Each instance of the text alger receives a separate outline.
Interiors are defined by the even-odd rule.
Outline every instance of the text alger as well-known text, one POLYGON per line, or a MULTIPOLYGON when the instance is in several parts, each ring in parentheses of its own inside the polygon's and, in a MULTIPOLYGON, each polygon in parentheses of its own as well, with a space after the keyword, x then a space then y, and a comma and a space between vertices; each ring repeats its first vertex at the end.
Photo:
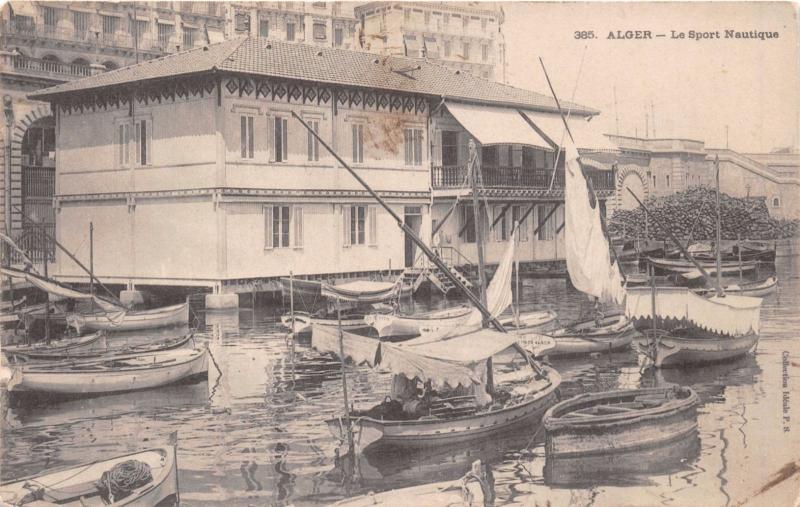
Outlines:
MULTIPOLYGON (((776 39, 780 37, 779 32, 761 31, 739 31, 731 29, 727 29, 723 31, 701 31, 691 30, 687 32, 675 30, 670 30, 670 39, 708 40, 715 39, 757 39, 761 40, 776 39)), ((649 30, 617 30, 613 31, 608 31, 607 40, 630 40, 653 39, 653 32, 649 30)), ((656 33, 654 37, 665 37, 664 34, 656 33)))

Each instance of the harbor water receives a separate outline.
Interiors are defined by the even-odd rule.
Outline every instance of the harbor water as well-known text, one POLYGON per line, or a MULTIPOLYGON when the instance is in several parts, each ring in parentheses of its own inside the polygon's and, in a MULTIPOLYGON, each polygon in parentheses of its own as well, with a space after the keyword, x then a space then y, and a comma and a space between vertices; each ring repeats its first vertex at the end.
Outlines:
MULTIPOLYGON (((0 474, 3 482, 51 469, 107 458, 165 444, 170 433, 177 430, 180 498, 185 505, 322 505, 361 493, 459 479, 478 458, 485 466, 497 505, 735 505, 769 486, 778 470, 797 459, 800 446, 800 349, 796 330, 800 329, 800 271, 797 257, 777 259, 778 292, 764 300, 761 317, 761 338, 756 354, 731 362, 684 370, 640 371, 635 351, 551 361, 563 377, 562 396, 619 388, 675 384, 691 386, 699 393, 698 436, 654 452, 546 464, 543 430, 538 424, 505 438, 416 452, 363 453, 354 458, 339 452, 340 443, 330 435, 324 421, 342 413, 342 385, 339 361, 313 351, 307 341, 290 341, 277 321, 282 307, 262 305, 224 313, 201 312, 197 344, 208 343, 214 359, 208 381, 132 393, 66 401, 11 404, 4 395, 0 474)), ((565 323, 590 310, 590 302, 563 279, 525 280, 522 309, 553 309, 565 323)), ((347 367, 349 398, 357 406, 380 402, 388 392, 390 376, 362 367, 347 367)), ((454 303, 425 299, 412 302, 420 310, 454 303)), ((180 329, 160 333, 182 333, 180 329)))

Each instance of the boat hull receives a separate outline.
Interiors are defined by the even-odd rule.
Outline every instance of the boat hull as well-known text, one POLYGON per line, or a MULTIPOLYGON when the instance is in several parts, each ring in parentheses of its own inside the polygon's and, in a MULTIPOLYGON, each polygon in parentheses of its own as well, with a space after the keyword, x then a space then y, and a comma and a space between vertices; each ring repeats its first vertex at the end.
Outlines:
POLYGON ((734 359, 747 354, 755 348, 759 337, 755 333, 739 337, 701 338, 685 338, 666 335, 659 338, 653 365, 658 368, 680 367, 706 363, 720 362, 734 359))
MULTIPOLYGON (((204 350, 196 354, 186 354, 186 358, 176 360, 174 364, 157 364, 151 367, 147 366, 101 371, 97 369, 72 369, 64 365, 48 368, 22 367, 15 372, 16 378, 11 392, 46 393, 61 395, 91 395, 117 393, 159 387, 207 374, 208 368, 208 351, 204 350)), ((81 362, 82 367, 93 362, 81 362)))
POLYGON ((187 324, 189 319, 189 304, 187 303, 144 311, 129 311, 117 316, 112 313, 92 314, 73 314, 67 319, 70 325, 80 332, 84 330, 92 330, 129 331, 150 329, 187 324))
POLYGON ((672 388, 650 388, 583 394, 559 403, 548 410, 543 419, 546 435, 545 449, 547 458, 570 457, 584 457, 593 455, 644 450, 680 440, 697 431, 697 411, 698 399, 695 392, 687 388, 676 388, 685 392, 685 398, 673 400, 656 407, 627 412, 577 418, 561 416, 573 410, 605 403, 612 404, 635 399, 640 396, 649 397, 665 396, 672 388))
MULTIPOLYGON (((693 272, 698 268, 690 261, 679 259, 661 259, 648 257, 648 261, 659 273, 675 273, 679 274, 693 272)), ((721 266, 723 275, 726 274, 738 273, 740 269, 740 264, 738 262, 725 261, 721 266)), ((699 264, 708 271, 716 271, 716 261, 699 261, 699 264)), ((756 261, 748 261, 741 264, 741 269, 745 271, 754 269, 756 265, 756 261)))
MULTIPOLYGON (((358 432, 358 444, 362 449, 378 445, 399 448, 417 449, 456 444, 473 440, 498 436, 517 428, 532 425, 541 418, 545 411, 557 401, 556 390, 562 380, 555 370, 548 368, 549 384, 526 401, 515 406, 492 412, 450 419, 429 419, 406 421, 387 421, 364 417, 358 420, 356 428, 358 432)), ((336 438, 344 439, 344 424, 340 417, 326 421, 331 432, 336 438)))
POLYGON ((393 337, 412 337, 427 333, 431 333, 451 329, 465 324, 471 313, 471 309, 463 308, 442 310, 419 316, 409 316, 385 314, 376 314, 370 315, 365 318, 366 323, 376 329, 380 338, 393 337))
POLYGON ((104 332, 97 332, 93 334, 71 339, 65 339, 63 344, 59 344, 62 340, 52 342, 50 346, 43 344, 39 346, 6 346, 1 349, 8 356, 16 354, 45 354, 66 356, 77 353, 84 353, 106 349, 106 341, 104 332))
MULTIPOLYGON (((762 282, 748 283, 743 284, 731 285, 724 287, 724 293, 752 297, 766 297, 776 292, 777 288, 778 282, 776 277, 770 277, 762 282)), ((711 295, 716 293, 716 289, 699 289, 694 292, 701 295, 711 295)))
MULTIPOLYGON (((80 497, 59 501, 47 495, 47 490, 64 492, 72 487, 84 485, 100 480, 102 474, 116 465, 129 460, 136 460, 146 463, 150 466, 153 479, 150 483, 133 490, 131 494, 113 503, 101 505, 119 506, 138 505, 156 505, 172 497, 177 501, 179 493, 177 472, 176 451, 174 447, 170 446, 127 455, 46 474, 40 476, 27 478, 11 483, 0 485, 0 503, 8 502, 14 505, 31 492, 30 485, 34 484, 43 488, 46 493, 42 501, 47 505, 57 505, 77 506, 86 505, 80 497)), ((82 499, 92 505, 96 504, 97 496, 82 499)), ((30 505, 40 505, 40 502, 35 502, 30 505)))
POLYGON ((619 315, 605 318, 600 327, 594 327, 594 321, 588 321, 582 322, 568 328, 557 330, 549 335, 555 340, 555 347, 547 353, 552 356, 584 354, 622 350, 630 346, 633 340, 638 334, 632 322, 623 316, 619 315), (578 332, 583 328, 587 332, 578 332))

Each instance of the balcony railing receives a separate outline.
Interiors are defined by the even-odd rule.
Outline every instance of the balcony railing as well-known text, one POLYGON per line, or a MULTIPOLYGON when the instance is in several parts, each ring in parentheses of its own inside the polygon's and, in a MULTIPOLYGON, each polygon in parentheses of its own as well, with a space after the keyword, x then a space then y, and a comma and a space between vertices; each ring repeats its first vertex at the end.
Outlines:
MULTIPOLYGON (((42 264, 46 254, 48 262, 55 262, 56 247, 54 243, 46 238, 39 227, 33 226, 29 228, 18 230, 12 232, 12 238, 18 248, 24 252, 26 257, 37 266, 42 264)), ((25 263, 22 255, 4 244, 0 249, 2 249, 2 264, 6 265, 19 266, 25 263)), ((47 234, 51 237, 55 236, 55 224, 47 224, 43 226, 47 234)))
MULTIPOLYGON (((76 30, 32 23, 14 23, 3 20, 0 24, 4 33, 8 35, 15 35, 67 41, 82 42, 89 44, 110 47, 131 49, 135 47, 134 39, 131 34, 118 31, 111 33, 102 33, 86 30, 76 30)), ((169 48, 162 49, 157 39, 146 35, 140 35, 138 46, 141 51, 162 51, 169 48)))
POLYGON ((13 58, 13 66, 15 70, 55 75, 64 76, 83 77, 91 75, 91 70, 89 66, 80 64, 59 62, 60 61, 32 58, 21 55, 15 55, 13 58))
MULTIPOLYGON (((482 174, 483 186, 487 188, 522 188, 549 189, 553 176, 553 171, 523 167, 499 167, 487 166, 482 168, 482 174)), ((466 181, 467 170, 466 166, 434 166, 431 173, 433 189, 468 188, 471 182, 466 181)), ((614 190, 614 176, 613 171, 604 171, 587 169, 587 173, 592 182, 593 186, 596 190, 614 190)), ((558 170, 555 175, 554 188, 563 189, 565 182, 563 170, 558 170)))

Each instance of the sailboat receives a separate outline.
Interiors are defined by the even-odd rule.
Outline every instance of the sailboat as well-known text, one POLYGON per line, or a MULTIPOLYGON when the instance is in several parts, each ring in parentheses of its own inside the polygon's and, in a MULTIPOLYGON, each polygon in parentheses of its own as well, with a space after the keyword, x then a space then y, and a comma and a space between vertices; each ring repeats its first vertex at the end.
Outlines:
MULTIPOLYGON (((732 359, 755 350, 759 337, 761 298, 725 294, 721 279, 721 251, 717 248, 716 275, 716 295, 705 298, 684 287, 666 288, 629 288, 626 304, 626 314, 633 320, 635 325, 647 338, 646 342, 639 345, 645 364, 651 364, 657 368, 693 365, 732 359)), ((668 234, 684 255, 711 284, 711 279, 705 270, 667 229, 668 234)), ((720 245, 719 164, 716 160, 717 200, 717 244, 720 245)), ((647 207, 634 196, 649 215, 647 207)))
MULTIPOLYGON (((574 142, 568 140, 565 144, 566 153, 565 168, 565 248, 568 274, 574 287, 580 291, 595 299, 596 303, 622 303, 625 293, 620 269, 617 261, 611 257, 611 246, 605 232, 597 198, 590 189, 582 169, 574 142)), ((548 353, 552 356, 614 351, 629 347, 637 333, 629 319, 622 313, 603 315, 598 312, 595 318, 577 322, 556 330, 550 333, 555 342, 555 348, 548 353)))
MULTIPOLYGON (((455 335, 424 336, 396 344, 380 341, 346 332, 340 328, 336 331, 319 326, 312 330, 312 347, 337 355, 341 359, 344 406, 344 416, 328 420, 329 430, 348 444, 351 452, 355 451, 354 428, 358 431, 361 448, 380 442, 412 447, 456 443, 478 438, 495 436, 516 426, 527 426, 555 402, 561 378, 553 368, 536 362, 518 343, 519 336, 507 333, 497 319, 497 308, 505 309, 510 301, 510 266, 506 290, 499 291, 496 308, 487 308, 487 296, 478 297, 447 269, 442 260, 406 225, 401 217, 298 115, 292 115, 308 130, 392 217, 405 233, 478 309, 480 328, 455 335), (348 358, 388 369, 394 373, 393 393, 395 397, 393 407, 402 413, 388 413, 384 407, 361 415, 348 404, 345 362, 348 358), (417 398, 417 384, 424 386, 425 396, 417 398), (497 331, 482 328, 485 318, 497 331), (526 364, 531 371, 521 370, 526 364)), ((483 271, 481 240, 482 231, 478 226, 479 274, 483 271)), ((470 158, 474 168, 477 163, 477 147, 470 142, 470 158)))

